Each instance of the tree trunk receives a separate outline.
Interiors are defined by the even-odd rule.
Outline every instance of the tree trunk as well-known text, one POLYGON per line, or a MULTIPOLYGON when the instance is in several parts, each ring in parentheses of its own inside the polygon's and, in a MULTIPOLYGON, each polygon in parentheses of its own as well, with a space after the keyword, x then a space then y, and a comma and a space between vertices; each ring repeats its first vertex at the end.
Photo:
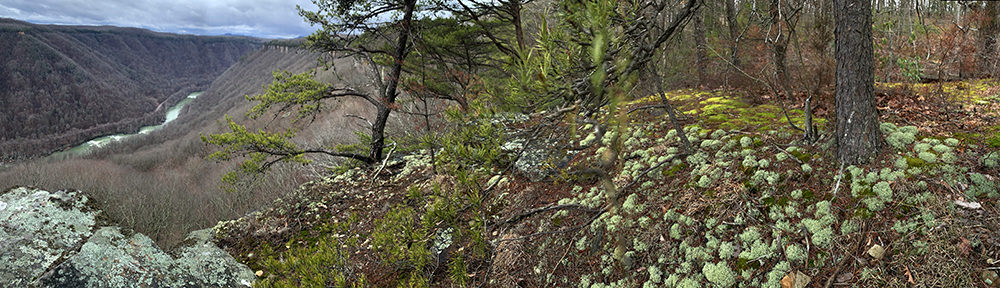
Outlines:
POLYGON ((730 45, 730 58, 731 65, 737 69, 741 69, 741 64, 738 51, 739 34, 739 30, 734 0, 724 0, 727 24, 728 24, 730 45))
POLYGON ((978 39, 977 68, 980 77, 990 77, 995 76, 996 65, 997 61, 996 51, 997 39, 1000 38, 1000 2, 994 1, 988 1, 982 15, 983 19, 979 32, 978 39))
POLYGON ((370 147, 369 155, 372 160, 376 162, 381 160, 385 137, 384 132, 387 121, 396 99, 398 86, 401 76, 403 63, 408 53, 408 48, 409 36, 411 32, 411 24, 416 3, 416 0, 404 0, 404 13, 403 17, 400 21, 400 29, 397 40, 393 57, 394 61, 386 86, 381 105, 377 105, 377 117, 372 129, 372 141, 370 147))
POLYGON ((836 24, 835 35, 836 83, 835 95, 836 99, 837 149, 838 160, 846 164, 856 164, 868 162, 881 148, 883 142, 875 103, 873 83, 873 49, 872 36, 871 1, 863 0, 834 0, 835 20, 836 24))
POLYGON ((772 28, 776 33, 774 40, 772 55, 775 67, 776 81, 786 95, 784 97, 790 97, 793 95, 788 95, 788 83, 786 61, 787 46, 789 37, 782 27, 782 17, 784 17, 781 12, 780 4, 780 0, 772 0, 770 4, 771 24, 772 28))
POLYGON ((705 8, 703 7, 694 12, 694 35, 696 46, 696 62, 698 77, 698 85, 704 85, 707 79, 706 72, 708 59, 706 51, 706 45, 704 21, 702 10, 705 8))
POLYGON ((508 2, 510 13, 511 21, 514 27, 515 31, 515 37, 517 46, 520 51, 524 51, 525 47, 525 41, 521 14, 522 8, 522 0, 512 0, 508 2))

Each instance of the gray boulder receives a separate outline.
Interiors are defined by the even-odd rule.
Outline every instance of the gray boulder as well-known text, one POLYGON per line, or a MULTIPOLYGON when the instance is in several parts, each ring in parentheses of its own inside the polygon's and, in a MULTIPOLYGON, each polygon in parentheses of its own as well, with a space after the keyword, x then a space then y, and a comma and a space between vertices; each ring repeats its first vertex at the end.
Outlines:
POLYGON ((23 287, 43 273, 59 260, 69 257, 72 252, 76 250, 91 236, 97 212, 90 209, 85 205, 87 197, 74 192, 59 191, 55 193, 28 188, 15 188, 0 195, 0 286, 23 287))
POLYGON ((192 232, 184 243, 169 254, 159 249, 149 237, 138 233, 128 236, 116 227, 99 227, 95 222, 96 211, 86 206, 86 197, 76 192, 61 192, 54 193, 28 188, 17 188, 0 195, 0 253, 0 286, 19 287, 31 286, 42 287, 248 287, 255 278, 251 270, 212 243, 213 233, 211 229, 192 232))

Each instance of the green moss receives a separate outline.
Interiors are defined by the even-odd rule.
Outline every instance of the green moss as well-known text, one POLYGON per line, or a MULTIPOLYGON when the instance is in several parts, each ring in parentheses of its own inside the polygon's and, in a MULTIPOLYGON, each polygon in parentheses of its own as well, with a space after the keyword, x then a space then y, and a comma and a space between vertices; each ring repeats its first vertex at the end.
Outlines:
POLYGON ((928 162, 920 158, 908 156, 903 156, 906 162, 907 166, 907 168, 919 168, 925 166, 928 162))
POLYGON ((670 166, 669 168, 663 170, 662 175, 670 177, 674 176, 675 174, 688 168, 690 166, 686 163, 682 163, 670 166))
POLYGON ((1000 133, 997 133, 988 138, 985 143, 989 146, 995 148, 1000 148, 1000 133))

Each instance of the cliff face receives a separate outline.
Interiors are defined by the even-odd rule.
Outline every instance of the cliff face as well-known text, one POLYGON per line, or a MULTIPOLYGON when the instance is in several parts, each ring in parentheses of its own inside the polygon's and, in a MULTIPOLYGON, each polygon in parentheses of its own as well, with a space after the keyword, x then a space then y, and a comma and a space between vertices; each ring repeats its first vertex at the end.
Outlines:
POLYGON ((75 144, 99 135, 134 130, 162 119, 165 108, 190 92, 206 88, 213 80, 246 53, 260 46, 256 40, 234 37, 209 37, 167 34, 132 28, 38 25, 7 19, 0 20, 0 102, 0 158, 26 157, 46 153, 75 144))

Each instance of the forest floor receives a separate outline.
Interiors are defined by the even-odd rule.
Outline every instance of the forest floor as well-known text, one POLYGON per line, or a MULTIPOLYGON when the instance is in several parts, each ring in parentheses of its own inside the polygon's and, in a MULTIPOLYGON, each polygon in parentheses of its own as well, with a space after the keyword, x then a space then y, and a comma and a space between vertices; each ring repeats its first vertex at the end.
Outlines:
MULTIPOLYGON (((221 223, 216 228, 220 244, 258 273, 260 286, 354 283, 363 278, 366 285, 381 287, 418 283, 440 288, 484 283, 488 287, 842 287, 1000 287, 1000 208, 997 204, 1000 179, 1000 84, 993 79, 929 84, 877 84, 876 91, 886 146, 871 164, 845 167, 834 160, 829 119, 832 113, 819 106, 815 113, 821 139, 807 144, 789 122, 803 126, 803 111, 789 106, 787 121, 781 105, 758 104, 727 91, 678 90, 666 93, 680 114, 686 136, 694 146, 692 153, 683 153, 677 134, 659 109, 644 109, 659 97, 638 98, 622 108, 630 111, 621 131, 620 157, 608 174, 616 189, 608 189, 599 179, 554 173, 537 181, 519 169, 494 169, 477 176, 433 173, 443 165, 431 165, 430 156, 418 151, 378 169, 354 169, 304 184, 293 195, 240 219, 221 223)), ((592 124, 562 124, 580 150, 548 158, 549 166, 577 168, 594 166, 607 147, 614 147, 615 133, 599 133, 592 124)), ((530 127, 535 118, 519 125, 530 127)))

